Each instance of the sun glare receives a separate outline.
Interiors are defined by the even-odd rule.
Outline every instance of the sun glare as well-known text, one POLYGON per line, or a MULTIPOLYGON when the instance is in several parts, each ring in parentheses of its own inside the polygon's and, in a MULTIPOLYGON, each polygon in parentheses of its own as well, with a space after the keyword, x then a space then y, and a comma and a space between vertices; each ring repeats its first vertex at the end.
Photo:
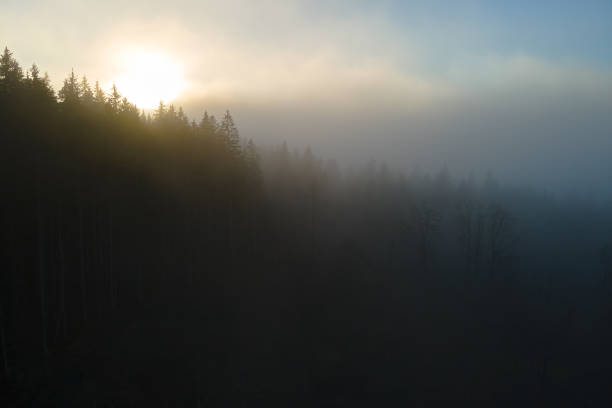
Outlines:
POLYGON ((162 54, 146 52, 137 52, 135 53, 126 53, 121 60, 122 74, 116 83, 120 93, 140 108, 151 109, 156 107, 160 101, 167 103, 177 98, 186 87, 181 66, 170 58, 162 54))

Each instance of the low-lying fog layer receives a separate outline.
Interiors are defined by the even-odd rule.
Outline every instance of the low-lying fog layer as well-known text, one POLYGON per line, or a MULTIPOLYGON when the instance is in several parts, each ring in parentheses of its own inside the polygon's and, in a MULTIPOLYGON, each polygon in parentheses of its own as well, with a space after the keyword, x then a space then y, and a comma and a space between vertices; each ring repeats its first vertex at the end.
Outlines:
MULTIPOLYGON (((183 1, 170 8, 163 2, 146 2, 89 4, 68 0, 34 5, 10 0, 0 16, 0 35, 23 61, 34 60, 48 69, 56 88, 74 65, 106 87, 125 74, 120 55, 138 52, 160 52, 179 63, 185 90, 175 103, 183 105, 189 117, 200 117, 202 105, 218 113, 230 107, 244 135, 262 144, 286 141, 301 148, 309 145, 323 157, 337 157, 343 166, 355 165, 373 158, 409 172, 416 168, 434 172, 446 165, 455 175, 481 177, 490 170, 503 182, 527 184, 557 192, 607 199, 612 191, 607 176, 610 172, 612 95, 609 5, 596 2, 581 5, 562 2, 495 4, 481 1, 443 5, 420 2, 385 1, 372 4, 367 2, 243 1, 215 2, 183 1)), ((125 95, 136 101, 141 95, 125 95)))

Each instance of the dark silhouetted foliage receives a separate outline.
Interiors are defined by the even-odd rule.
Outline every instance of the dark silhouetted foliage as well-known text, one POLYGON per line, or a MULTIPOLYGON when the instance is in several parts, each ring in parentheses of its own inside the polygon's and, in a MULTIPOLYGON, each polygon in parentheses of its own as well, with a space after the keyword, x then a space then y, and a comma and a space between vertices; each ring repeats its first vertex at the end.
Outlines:
POLYGON ((14 406, 420 406, 430 402, 466 401, 491 405, 554 402, 558 405, 601 405, 609 402, 612 326, 610 231, 612 215, 609 207, 574 199, 561 200, 543 192, 500 185, 490 176, 482 183, 455 180, 446 168, 433 177, 416 172, 406 177, 377 162, 342 173, 335 161, 320 160, 310 148, 292 154, 286 144, 259 150, 252 140, 242 140, 229 110, 219 122, 206 111, 199 121, 189 121, 182 109, 163 103, 149 115, 124 98, 114 84, 108 93, 72 71, 57 94, 35 64, 25 73, 7 48, 0 58, 0 182, 1 188, 0 349, 2 398, 14 406))

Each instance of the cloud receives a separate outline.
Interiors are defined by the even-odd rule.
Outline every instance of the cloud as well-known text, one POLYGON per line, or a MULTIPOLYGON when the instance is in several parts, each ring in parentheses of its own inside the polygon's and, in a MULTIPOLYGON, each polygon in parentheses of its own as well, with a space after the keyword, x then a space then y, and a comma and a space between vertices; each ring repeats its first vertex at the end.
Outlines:
MULTIPOLYGON (((612 73, 608 65, 584 59, 578 50, 557 55, 531 53, 522 34, 520 48, 512 43, 515 28, 494 29, 497 22, 471 12, 462 20, 439 13, 408 12, 400 20, 375 6, 357 7, 354 2, 311 3, 299 1, 219 2, 179 2, 170 9, 165 1, 85 3, 73 0, 32 5, 10 1, 0 16, 0 34, 25 65, 35 60, 58 82, 73 68, 107 84, 121 75, 118 56, 127 51, 142 49, 160 52, 180 62, 190 89, 178 101, 192 117, 199 116, 204 108, 217 112, 231 108, 244 135, 266 144, 286 139, 296 146, 312 145, 315 151, 349 161, 377 158, 409 171, 415 167, 434 171, 445 164, 460 174, 493 170, 503 179, 552 185, 579 186, 589 184, 603 188, 612 169, 607 158, 612 150, 612 73)), ((555 34, 549 32, 543 38, 548 42, 555 34)))

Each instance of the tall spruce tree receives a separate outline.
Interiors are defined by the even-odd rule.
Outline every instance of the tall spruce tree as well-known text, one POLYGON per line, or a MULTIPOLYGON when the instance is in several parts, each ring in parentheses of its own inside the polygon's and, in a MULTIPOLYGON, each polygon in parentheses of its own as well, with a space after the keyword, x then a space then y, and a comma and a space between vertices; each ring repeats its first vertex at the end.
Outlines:
POLYGON ((58 92, 58 97, 60 101, 65 104, 75 104, 79 102, 81 97, 81 86, 76 75, 72 69, 70 76, 64 80, 62 88, 58 92))
POLYGON ((240 139, 239 133, 231 114, 229 110, 227 110, 221 123, 219 127, 219 134, 225 147, 229 153, 235 156, 239 156, 241 154, 240 139))
POLYGON ((15 92, 19 89, 23 76, 23 71, 19 64, 13 56, 13 54, 6 46, 0 58, 0 91, 5 95, 9 95, 15 92))
POLYGON ((93 103, 94 101, 94 95, 90 85, 85 75, 82 78, 80 85, 81 91, 81 99, 84 104, 89 105, 93 103))
POLYGON ((122 96, 119 92, 115 83, 113 83, 110 94, 108 95, 107 102, 113 112, 117 113, 119 110, 121 103, 122 96))

